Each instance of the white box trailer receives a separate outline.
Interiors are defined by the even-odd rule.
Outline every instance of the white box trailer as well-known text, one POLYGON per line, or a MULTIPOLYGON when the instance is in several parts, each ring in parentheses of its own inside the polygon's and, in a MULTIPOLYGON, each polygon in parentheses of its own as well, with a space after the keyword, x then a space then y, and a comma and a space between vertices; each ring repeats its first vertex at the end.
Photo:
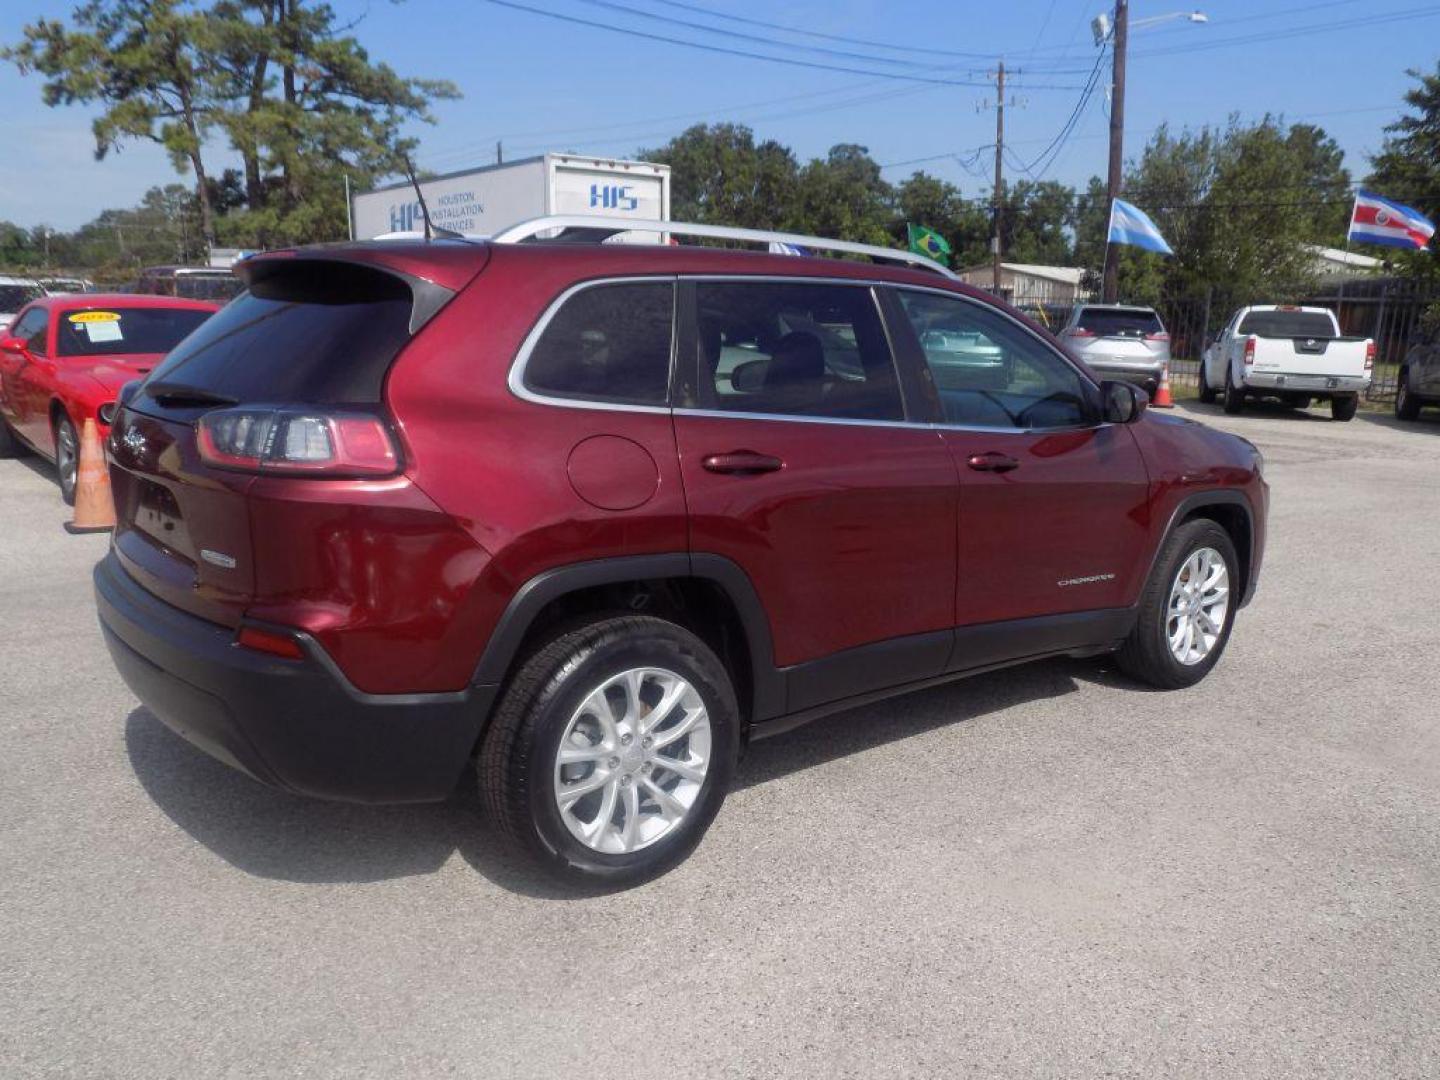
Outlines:
MULTIPOLYGON (((552 153, 539 156, 423 180, 419 183, 433 226, 476 237, 490 236, 519 222, 547 215, 633 217, 640 221, 667 221, 670 217, 670 167, 660 164, 552 153)), ((352 197, 352 238, 369 239, 389 234, 420 232, 425 226, 412 184, 404 181, 352 197)), ((643 232, 615 238, 654 242, 660 238, 656 232, 643 232)))

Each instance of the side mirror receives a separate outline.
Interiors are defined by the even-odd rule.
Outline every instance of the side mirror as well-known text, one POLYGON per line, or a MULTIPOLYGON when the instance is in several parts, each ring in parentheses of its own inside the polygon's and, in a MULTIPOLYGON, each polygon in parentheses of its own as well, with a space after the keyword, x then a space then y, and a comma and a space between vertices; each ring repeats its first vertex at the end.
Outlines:
POLYGON ((6 334, 6 335, 0 338, 0 351, 18 355, 23 355, 26 351, 26 344, 23 339, 6 334))
POLYGON ((1137 421, 1148 407, 1149 398, 1143 390, 1129 383, 1121 381, 1103 381, 1100 388, 1103 419, 1108 423, 1127 424, 1137 421))

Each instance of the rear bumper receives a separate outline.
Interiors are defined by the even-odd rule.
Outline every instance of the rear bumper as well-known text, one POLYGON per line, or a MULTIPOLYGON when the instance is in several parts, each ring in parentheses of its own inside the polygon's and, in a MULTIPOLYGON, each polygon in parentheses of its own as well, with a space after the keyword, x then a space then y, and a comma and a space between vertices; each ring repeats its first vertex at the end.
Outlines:
POLYGON ((1126 381, 1152 389, 1158 386, 1164 365, 1160 363, 1150 364, 1124 363, 1102 359, 1098 360, 1086 357, 1085 362, 1092 370, 1106 378, 1126 381))
POLYGON ((122 678, 139 699, 169 728, 208 754, 262 782, 298 794, 365 803, 417 802, 443 800, 454 788, 469 759, 497 688, 483 685, 447 694, 369 695, 353 688, 313 640, 299 636, 309 655, 304 661, 274 657, 235 645, 233 631, 187 614, 148 593, 127 575, 112 552, 93 571, 97 602, 104 638, 122 678))
POLYGON ((1331 376, 1266 372, 1262 373, 1246 373, 1243 378, 1244 386, 1250 389, 1275 389, 1273 390, 1342 393, 1357 393, 1365 391, 1371 384, 1371 376, 1331 376))

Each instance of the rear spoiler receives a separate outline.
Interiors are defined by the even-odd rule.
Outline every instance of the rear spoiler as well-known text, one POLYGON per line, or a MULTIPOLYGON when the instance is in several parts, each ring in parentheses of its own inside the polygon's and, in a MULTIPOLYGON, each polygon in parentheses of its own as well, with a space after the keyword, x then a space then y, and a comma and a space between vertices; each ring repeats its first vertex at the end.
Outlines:
POLYGON ((412 293, 412 308, 409 329, 412 336, 434 317, 459 291, 479 274, 490 258, 487 244, 434 241, 415 244, 387 242, 342 244, 277 250, 250 257, 236 264, 233 271, 249 286, 265 280, 294 273, 323 274, 326 266, 343 266, 384 274, 404 282, 412 293))

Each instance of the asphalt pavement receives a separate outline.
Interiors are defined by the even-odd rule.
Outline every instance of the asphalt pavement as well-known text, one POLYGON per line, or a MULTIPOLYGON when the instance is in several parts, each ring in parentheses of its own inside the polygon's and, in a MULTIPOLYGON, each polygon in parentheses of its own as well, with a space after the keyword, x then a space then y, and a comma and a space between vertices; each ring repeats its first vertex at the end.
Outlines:
POLYGON ((1253 439, 1266 453, 1273 492, 1270 547, 1258 599, 1241 613, 1226 656, 1205 683, 1184 693, 1152 693, 1123 680, 1108 661, 1048 662, 992 674, 847 713, 753 748, 719 820, 690 861, 650 885, 605 897, 561 892, 502 854, 471 789, 437 807, 369 808, 311 802, 265 789, 194 751, 138 706, 111 667, 94 618, 89 573, 107 538, 67 535, 52 472, 34 461, 0 461, 0 1077, 922 1077, 987 1076, 1425 1077, 1440 1074, 1440 585, 1440 415, 1410 426, 1368 415, 1337 425, 1323 412, 1258 411, 1234 419, 1192 404, 1180 410, 1253 439))

